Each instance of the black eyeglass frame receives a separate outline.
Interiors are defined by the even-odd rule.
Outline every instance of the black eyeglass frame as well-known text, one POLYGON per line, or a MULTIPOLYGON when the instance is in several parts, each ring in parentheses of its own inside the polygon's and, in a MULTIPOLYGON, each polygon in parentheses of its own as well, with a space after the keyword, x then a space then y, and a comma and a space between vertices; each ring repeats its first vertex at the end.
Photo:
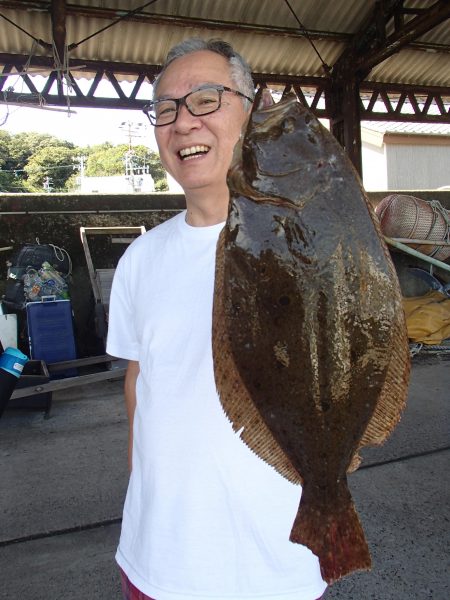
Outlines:
POLYGON ((203 116, 214 113, 221 108, 222 96, 223 92, 229 92, 246 99, 251 103, 253 103, 254 99, 249 97, 241 92, 222 85, 206 85, 191 91, 181 98, 165 98, 153 101, 144 106, 142 110, 154 127, 162 127, 174 123, 178 117, 180 107, 184 105, 188 111, 193 116, 203 116), (189 96, 204 89, 215 89, 219 94, 219 99, 217 107, 207 112, 203 112, 199 114, 195 114, 189 107, 186 101, 189 96), (166 123, 160 124, 153 122, 149 112, 159 103, 169 101, 175 102, 176 108, 174 115, 175 115, 173 120, 166 123))

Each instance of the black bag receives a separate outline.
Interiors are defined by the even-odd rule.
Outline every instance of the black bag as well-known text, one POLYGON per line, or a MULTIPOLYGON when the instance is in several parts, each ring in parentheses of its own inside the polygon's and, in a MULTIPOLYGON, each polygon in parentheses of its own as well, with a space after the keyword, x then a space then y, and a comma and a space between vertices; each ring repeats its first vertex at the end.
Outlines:
POLYGON ((18 279, 8 278, 6 281, 5 293, 2 299, 2 303, 7 310, 13 312, 19 310, 24 310, 26 302, 24 291, 24 284, 23 279, 18 279))
POLYGON ((20 279, 26 272, 28 267, 39 270, 44 262, 47 262, 54 267, 54 269, 64 275, 71 275, 71 260, 66 250, 50 244, 25 244, 11 257, 8 276, 12 275, 16 279, 20 279))
POLYGON ((28 268, 39 270, 44 262, 48 262, 57 271, 65 277, 71 276, 72 265, 70 257, 66 250, 51 244, 37 244, 26 244, 16 251, 8 262, 8 275, 6 281, 5 295, 3 297, 2 301, 6 309, 11 312, 24 310, 27 300, 24 293, 24 282, 23 278, 26 273, 28 268))

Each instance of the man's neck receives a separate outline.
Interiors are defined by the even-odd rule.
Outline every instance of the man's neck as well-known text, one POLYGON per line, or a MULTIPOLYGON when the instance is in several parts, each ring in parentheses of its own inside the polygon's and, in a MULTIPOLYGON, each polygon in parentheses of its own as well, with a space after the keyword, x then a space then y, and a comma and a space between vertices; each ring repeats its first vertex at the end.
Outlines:
POLYGON ((186 194, 186 207, 187 205, 186 222, 190 225, 196 227, 202 227, 214 225, 225 221, 228 214, 229 194, 228 187, 220 193, 208 191, 206 194, 198 192, 194 194, 186 194))

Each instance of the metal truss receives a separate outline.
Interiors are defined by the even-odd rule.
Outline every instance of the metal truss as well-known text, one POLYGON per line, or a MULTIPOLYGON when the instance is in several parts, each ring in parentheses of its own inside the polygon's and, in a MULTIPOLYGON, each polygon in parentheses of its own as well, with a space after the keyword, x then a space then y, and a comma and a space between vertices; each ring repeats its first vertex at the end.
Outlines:
MULTIPOLYGON (((52 69, 52 59, 45 57, 34 57, 32 64, 26 66, 29 57, 9 54, 0 54, 0 62, 3 66, 0 76, 0 103, 7 104, 83 107, 141 109, 147 100, 137 98, 144 82, 152 83, 161 67, 154 65, 128 64, 73 60, 68 71, 63 73, 52 69), (113 93, 112 97, 98 96, 98 87, 103 78, 110 82, 113 93), (131 91, 126 95, 119 81, 125 77, 134 82, 131 91), (38 90, 32 77, 41 70, 45 78, 43 86, 38 90), (89 81, 88 91, 83 92, 77 82, 82 73, 89 81), (20 81, 21 92, 16 91, 18 77, 20 81)), ((376 83, 364 81, 359 86, 361 120, 437 123, 450 123, 450 88, 376 83)), ((330 118, 330 109, 331 80, 327 77, 300 77, 277 75, 253 74, 256 86, 273 88, 284 94, 294 92, 302 104, 310 108, 320 118, 330 118)))
POLYGON ((450 88, 414 86, 363 82, 360 86, 361 107, 360 112, 360 120, 372 120, 435 123, 450 123, 450 88))

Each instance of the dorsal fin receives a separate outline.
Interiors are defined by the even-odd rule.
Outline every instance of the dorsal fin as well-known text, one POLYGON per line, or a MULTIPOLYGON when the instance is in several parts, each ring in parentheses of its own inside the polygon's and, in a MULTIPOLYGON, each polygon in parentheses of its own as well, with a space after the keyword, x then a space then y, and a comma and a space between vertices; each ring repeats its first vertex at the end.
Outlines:
POLYGON ((231 351, 229 336, 226 329, 226 317, 224 307, 224 231, 219 237, 216 253, 216 265, 213 316, 212 347, 213 351, 214 369, 217 390, 224 410, 231 422, 235 431, 242 431, 240 436, 249 448, 291 482, 299 484, 303 481, 286 455, 276 441, 257 410, 245 386, 235 365, 231 351))

